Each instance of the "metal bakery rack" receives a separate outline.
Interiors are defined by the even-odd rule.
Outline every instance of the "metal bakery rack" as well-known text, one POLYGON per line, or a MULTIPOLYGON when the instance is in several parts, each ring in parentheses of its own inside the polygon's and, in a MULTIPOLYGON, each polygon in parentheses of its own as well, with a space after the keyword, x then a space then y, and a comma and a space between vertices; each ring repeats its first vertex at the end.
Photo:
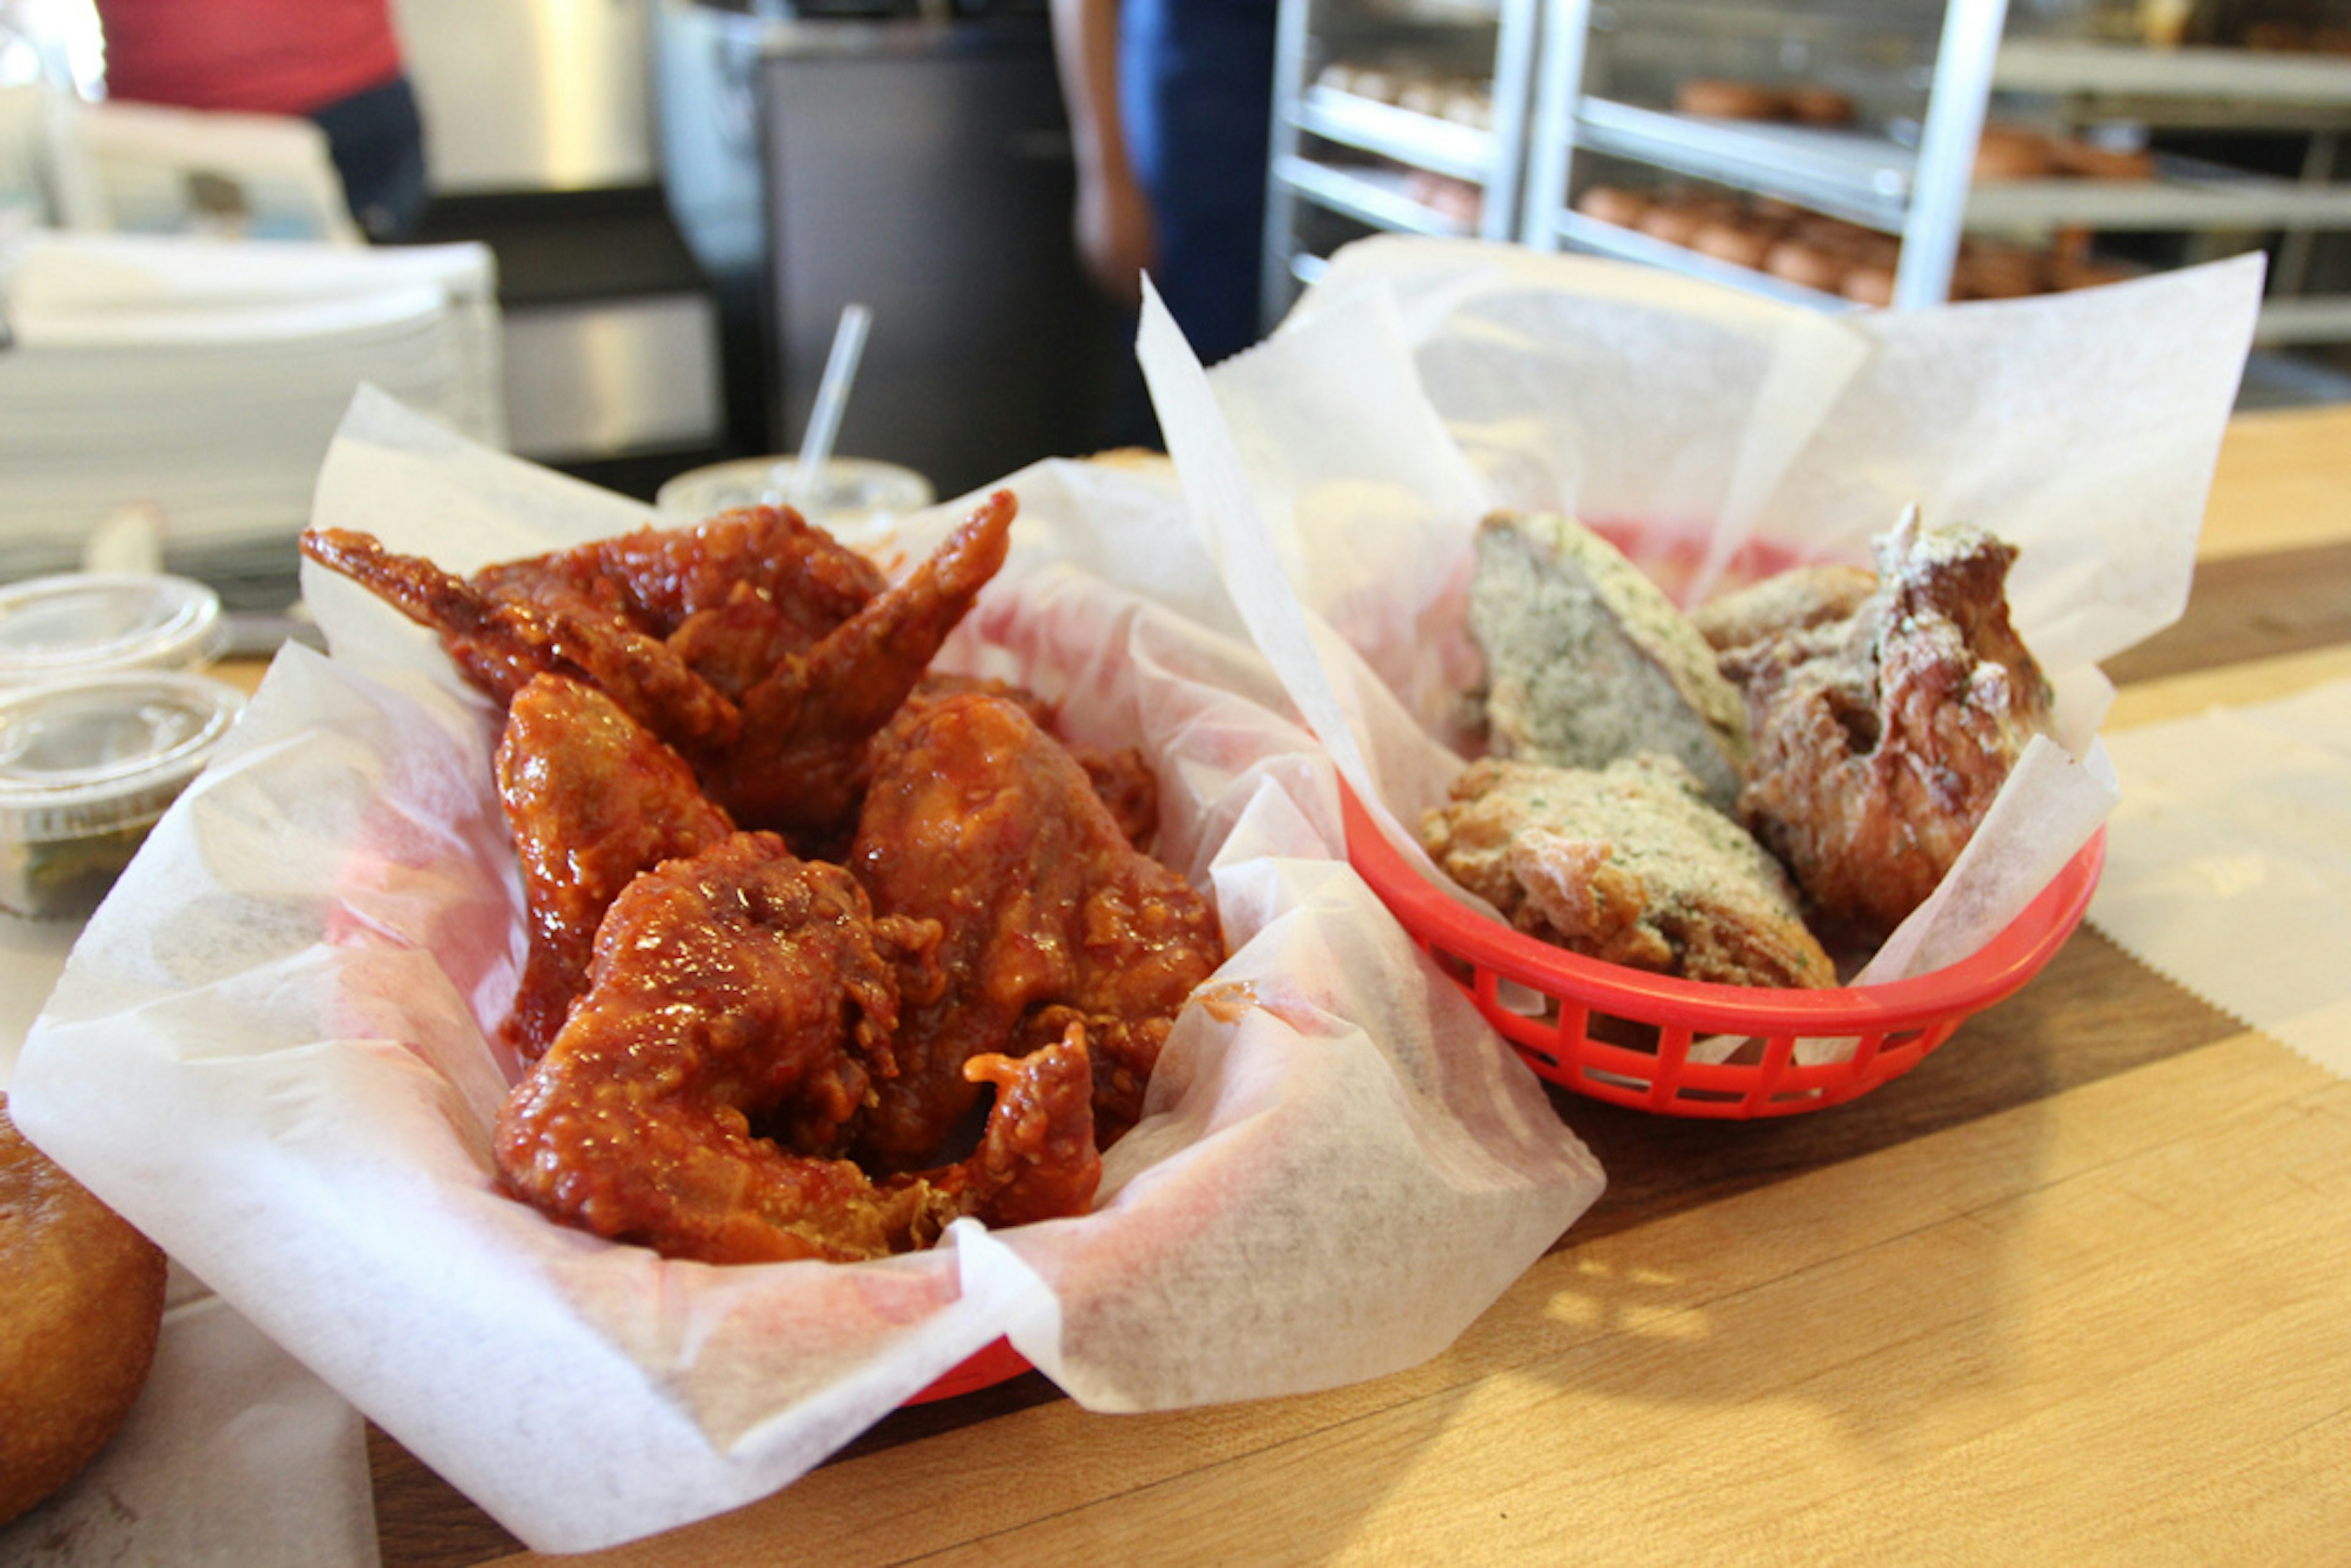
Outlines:
POLYGON ((2263 246, 2274 258, 2259 337, 2266 344, 2351 341, 2351 161, 2339 156, 2340 133, 2351 127, 2351 58, 2226 43, 2153 43, 2128 31, 2143 9, 2087 0, 1283 0, 1279 47, 1264 287, 1270 323, 1336 246, 1373 231, 1517 239, 1533 247, 1612 255, 1823 309, 1855 309, 1855 299, 1577 211, 1575 198, 1596 183, 1690 188, 1824 214, 1899 244, 1889 302, 1903 308, 1951 299, 1955 262, 1975 247, 2085 246, 2120 237, 2138 267, 2196 261, 2263 246), (1676 86, 1692 77, 1806 83, 1834 90, 1853 105, 1851 123, 1823 126, 1700 115, 1675 109, 1676 86), (1977 176, 1978 139, 1988 122, 2145 156, 2140 172, 1995 179, 1977 176), (2275 142, 2289 168, 2168 151, 2166 143, 2222 131, 2275 142), (1431 83, 1483 82, 1490 112, 1483 124, 1449 117, 1445 94, 1405 93, 1431 83))
POLYGON ((1375 231, 1508 240, 1517 235, 1521 165, 1527 143, 1540 0, 1282 0, 1278 35, 1263 287, 1265 319, 1276 320, 1338 246, 1375 231))

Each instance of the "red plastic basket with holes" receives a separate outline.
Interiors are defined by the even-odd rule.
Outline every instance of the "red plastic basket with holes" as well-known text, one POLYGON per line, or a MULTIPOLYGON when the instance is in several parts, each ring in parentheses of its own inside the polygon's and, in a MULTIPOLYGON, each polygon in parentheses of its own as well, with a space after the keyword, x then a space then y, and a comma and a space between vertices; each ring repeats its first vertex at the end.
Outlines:
POLYGON ((960 1396, 1001 1384, 1031 1370, 1031 1364, 1003 1338, 996 1339, 904 1402, 909 1407, 960 1396))
POLYGON ((2047 963, 2079 924, 2102 869, 2105 836, 2102 829, 2011 924, 1974 956, 1934 973, 1885 984, 1808 990, 1745 988, 1659 976, 1566 952, 1470 910, 1428 882, 1396 850, 1342 783, 1349 861, 1400 922, 1541 1077, 1595 1098, 1666 1114, 1736 1119, 1802 1113, 1847 1101, 1906 1072, 1949 1038, 1967 1018, 2015 992, 2047 963), (1720 1063, 1690 1061, 1691 1042, 1717 1036, 1740 1037, 1746 1046, 1720 1063), (1795 1060, 1800 1040, 1854 1041, 1842 1060, 1807 1064, 1795 1060), (1504 983, 1512 981, 1549 999, 1541 1013, 1518 1012, 1504 1003, 1504 983))

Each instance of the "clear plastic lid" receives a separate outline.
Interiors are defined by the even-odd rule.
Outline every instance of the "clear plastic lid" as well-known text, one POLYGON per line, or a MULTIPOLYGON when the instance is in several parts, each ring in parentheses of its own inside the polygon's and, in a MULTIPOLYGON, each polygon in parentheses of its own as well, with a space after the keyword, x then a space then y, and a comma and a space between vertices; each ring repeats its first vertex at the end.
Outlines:
POLYGON ((159 574, 68 573, 29 580, 0 588, 0 688, 12 688, 103 673, 140 670, 187 670, 202 666, 218 655, 228 635, 219 599, 211 588, 188 579, 159 574))
POLYGON ((202 768, 244 709, 245 696, 236 687, 208 677, 173 671, 102 675, 0 694, 0 839, 28 843, 71 840, 145 824, 157 818, 202 768))

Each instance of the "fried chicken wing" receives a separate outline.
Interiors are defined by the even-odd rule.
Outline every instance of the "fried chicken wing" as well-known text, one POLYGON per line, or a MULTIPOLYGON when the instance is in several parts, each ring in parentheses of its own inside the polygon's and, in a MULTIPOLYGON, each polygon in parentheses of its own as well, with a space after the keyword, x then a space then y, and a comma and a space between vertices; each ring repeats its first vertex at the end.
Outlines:
POLYGON ((1095 1140, 1092 1108, 1093 1077, 1081 1024, 1071 1023, 1061 1040, 1017 1059, 998 1054, 977 1055, 963 1065, 967 1081, 993 1087, 994 1098, 978 1149, 963 1162, 920 1176, 953 1208, 999 1227, 1088 1213, 1100 1181, 1101 1161, 1095 1140))
POLYGON ((933 654, 1006 558, 1016 499, 998 491, 904 580, 885 587, 878 570, 784 507, 726 513, 694 529, 642 530, 605 543, 490 567, 465 580, 354 532, 310 529, 301 538, 304 554, 368 587, 416 622, 434 629, 466 676, 499 700, 509 700, 537 674, 562 674, 592 684, 690 762, 707 792, 742 825, 815 837, 847 831, 866 771, 869 739, 913 690, 933 654))
POLYGON ((1786 862, 1820 916, 1868 938, 1886 935, 1932 893, 1969 840, 2032 734, 2048 729, 2051 693, 2043 674, 2010 622, 2003 587, 2015 548, 1971 528, 1921 528, 1915 510, 1876 545, 1879 585, 1853 615, 1724 653, 1724 669, 1745 692, 1756 752, 1739 808, 1760 839, 1786 862))
POLYGON ((520 858, 529 931, 526 965, 513 1009, 502 1026, 502 1037, 528 1061, 541 1054, 586 985, 596 932, 611 903, 637 875, 662 862, 697 852, 736 831, 726 813, 705 797, 685 761, 594 687, 565 677, 542 674, 515 694, 496 759, 496 783, 520 858))
POLYGON ((841 827, 853 817, 869 771, 868 740, 891 719, 924 676, 929 662, 1006 559, 1017 503, 1009 490, 995 492, 920 565, 773 674, 745 691, 741 702, 745 729, 741 743, 711 755, 698 766, 708 788, 746 821, 810 832, 841 827))
POLYGON ((1065 743, 1131 845, 1146 852, 1156 837, 1159 817, 1157 776, 1139 748, 1132 747, 1111 748, 1073 742, 1065 743))
POLYGON ((594 685, 673 745, 725 745, 737 734, 740 718, 733 702, 672 653, 659 637, 639 629, 616 611, 600 612, 573 600, 541 601, 510 591, 489 588, 446 571, 426 559, 390 551, 371 535, 351 530, 310 528, 299 538, 302 554, 367 588, 418 623, 434 631, 460 672, 486 694, 504 703, 538 674, 562 674, 594 685))
MULTIPOLYGON (((1082 768, 1132 844, 1147 852, 1158 828, 1158 779, 1147 758, 1137 747, 1106 747, 1064 739, 1062 743, 1082 768)), ((999 696, 1019 705, 1043 729, 1055 730, 1056 708, 1033 691, 999 679, 934 673, 925 675, 892 721, 894 726, 910 722, 915 713, 954 695, 973 693, 999 696)))
MULTIPOLYGON (((887 586, 880 568, 789 507, 763 506, 731 509, 689 528, 647 528, 581 547, 486 568, 474 576, 476 587, 496 597, 564 607, 584 616, 616 615, 646 633, 670 641, 702 619, 753 603, 779 647, 806 647, 863 607, 887 586)), ((721 661, 695 666, 731 694, 751 685, 757 674, 729 681, 721 661)), ((738 627, 726 645, 757 644, 738 627)))
POLYGON ((967 693, 914 710, 883 734, 850 862, 883 914, 939 921, 945 990, 936 999, 908 1005, 894 1040, 900 1073, 880 1086, 856 1147, 881 1169, 908 1169, 943 1142, 972 1107, 977 1092, 965 1064, 988 1053, 1024 1057, 1081 1022, 1092 1060, 1095 1134, 1104 1147, 1139 1117, 1144 1087, 1183 1002, 1224 958, 1220 934, 1208 902, 1175 873, 1134 850, 1076 760, 1014 701, 967 693))
POLYGON ((937 940, 934 925, 872 914, 863 893, 841 867, 797 860, 774 834, 742 833, 637 877, 614 902, 598 936, 589 991, 499 1114, 493 1146, 503 1187, 567 1225, 679 1257, 722 1262, 812 1258, 851 1261, 929 1245, 950 1219, 967 1213, 1012 1221, 1085 1210, 1100 1169, 1092 1145, 1091 1073, 1081 1034, 1069 1036, 1034 1065, 976 1062, 974 1071, 1003 1085, 979 1153, 959 1166, 877 1184, 837 1154, 846 1128, 893 1068, 889 1040, 899 1013, 897 977, 937 940))

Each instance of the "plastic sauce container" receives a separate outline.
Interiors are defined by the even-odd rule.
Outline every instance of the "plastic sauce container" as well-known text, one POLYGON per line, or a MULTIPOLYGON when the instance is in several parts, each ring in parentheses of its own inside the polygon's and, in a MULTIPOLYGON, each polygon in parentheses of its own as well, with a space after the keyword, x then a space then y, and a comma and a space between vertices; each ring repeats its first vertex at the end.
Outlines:
POLYGON ((229 634, 218 596, 211 588, 191 580, 162 574, 68 573, 32 579, 0 588, 0 690, 106 673, 141 670, 193 670, 210 663, 221 653, 229 634))
POLYGON ((0 909, 29 918, 78 919, 94 909, 170 804, 202 769, 245 707, 243 692, 221 681, 182 672, 131 672, 0 692, 0 909))

